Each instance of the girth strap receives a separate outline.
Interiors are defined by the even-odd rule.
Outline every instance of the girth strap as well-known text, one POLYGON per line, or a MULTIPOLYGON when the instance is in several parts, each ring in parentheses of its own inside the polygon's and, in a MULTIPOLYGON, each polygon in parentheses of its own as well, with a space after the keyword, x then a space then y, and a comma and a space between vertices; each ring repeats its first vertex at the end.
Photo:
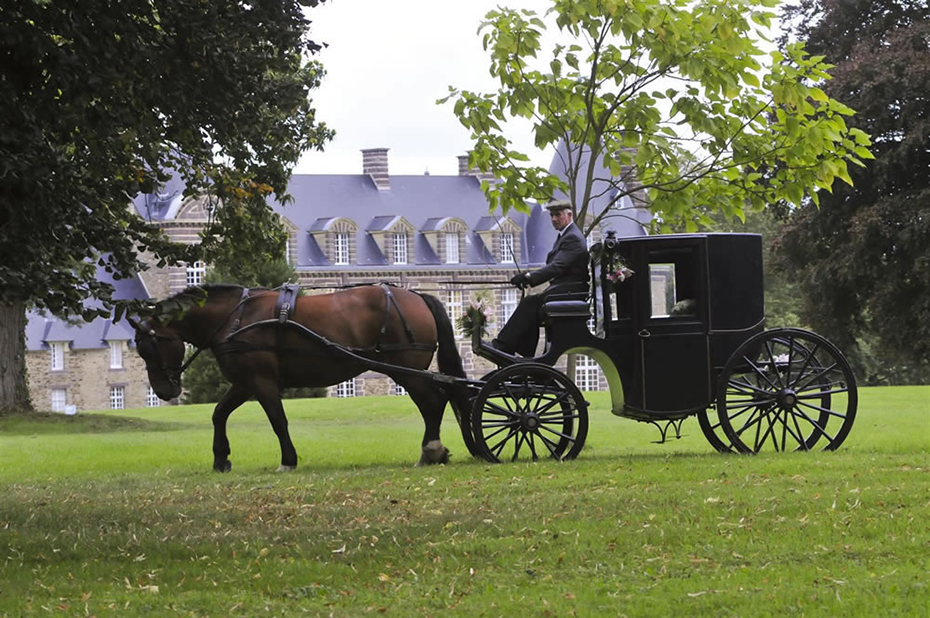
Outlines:
POLYGON ((381 343, 382 338, 385 336, 389 320, 391 307, 393 306, 397 313, 410 344, 416 346, 417 344, 415 337, 398 305, 389 285, 385 283, 381 283, 380 285, 386 296, 385 311, 380 332, 379 339, 374 348, 376 352, 388 349, 388 346, 381 343))
POLYGON ((296 302, 299 292, 299 286, 295 284, 285 284, 280 287, 279 294, 275 305, 274 314, 280 324, 284 324, 288 321, 292 319, 294 310, 296 306, 296 302))

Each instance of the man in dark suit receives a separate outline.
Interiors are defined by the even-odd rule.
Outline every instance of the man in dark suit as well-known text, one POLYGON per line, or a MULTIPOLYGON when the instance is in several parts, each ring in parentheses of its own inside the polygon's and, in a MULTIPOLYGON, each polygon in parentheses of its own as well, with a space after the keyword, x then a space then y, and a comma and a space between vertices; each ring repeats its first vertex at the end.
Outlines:
POLYGON ((547 206, 552 224, 559 234, 552 249, 548 254, 545 266, 533 272, 520 273, 511 278, 511 283, 520 288, 533 287, 549 281, 550 285, 543 293, 524 296, 513 314, 496 338, 491 342, 491 346, 509 354, 518 353, 526 357, 534 356, 539 336, 539 312, 548 295, 562 292, 585 291, 589 285, 588 252, 584 235, 574 223, 570 202, 566 200, 552 201, 547 206))

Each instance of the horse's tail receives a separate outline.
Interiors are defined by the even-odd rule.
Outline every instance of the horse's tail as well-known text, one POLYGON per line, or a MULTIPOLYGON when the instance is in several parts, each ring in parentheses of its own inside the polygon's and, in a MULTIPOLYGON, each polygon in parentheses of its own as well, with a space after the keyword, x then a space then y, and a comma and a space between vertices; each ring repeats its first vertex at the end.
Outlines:
MULTIPOLYGON (((419 294, 430 309, 436 323, 438 344, 437 357, 439 371, 443 374, 463 378, 467 378, 455 340, 453 326, 442 303, 436 297, 426 294, 419 294)), ((460 427, 465 444, 471 454, 476 457, 480 456, 477 450, 472 436, 470 419, 471 409, 471 402, 466 388, 462 385, 453 384, 446 389, 457 421, 460 427)))
POLYGON ((435 320, 438 336, 438 343, 437 358, 439 371, 444 374, 456 377, 466 377, 461 357, 455 342, 453 326, 441 302, 435 297, 428 294, 419 294, 429 308, 435 320))

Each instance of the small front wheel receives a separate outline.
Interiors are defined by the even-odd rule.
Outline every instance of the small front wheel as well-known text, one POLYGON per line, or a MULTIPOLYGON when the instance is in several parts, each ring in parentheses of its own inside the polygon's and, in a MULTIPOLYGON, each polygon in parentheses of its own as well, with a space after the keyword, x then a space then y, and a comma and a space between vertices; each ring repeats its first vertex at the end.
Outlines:
POLYGON ((564 374, 546 365, 534 363, 520 363, 503 368, 491 375, 474 400, 471 423, 475 445, 486 460, 497 463, 506 458, 516 462, 520 457, 535 460, 546 456, 559 460, 575 458, 584 446, 588 428, 587 404, 576 385, 564 374))
POLYGON ((826 339, 814 333, 800 329, 782 328, 760 333, 743 343, 731 356, 720 375, 717 390, 717 410, 720 425, 735 450, 745 453, 755 453, 765 450, 835 450, 845 441, 855 419, 857 408, 857 385, 850 366, 840 351, 826 339))

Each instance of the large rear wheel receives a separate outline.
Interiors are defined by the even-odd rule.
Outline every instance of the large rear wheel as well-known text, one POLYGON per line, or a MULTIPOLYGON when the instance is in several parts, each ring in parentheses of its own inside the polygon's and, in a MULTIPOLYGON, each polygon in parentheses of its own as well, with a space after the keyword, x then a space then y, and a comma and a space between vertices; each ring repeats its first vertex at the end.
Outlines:
POLYGON ((855 378, 845 357, 832 343, 817 334, 800 329, 782 328, 763 332, 749 339, 735 351, 720 374, 717 391, 717 408, 719 424, 733 448, 738 452, 755 453, 765 450, 781 451, 822 449, 833 450, 839 447, 847 437, 855 419, 858 401, 855 378))
POLYGON ((471 424, 476 447, 488 461, 499 462, 505 459, 512 461, 549 457, 560 460, 577 457, 584 445, 588 428, 587 403, 574 383, 562 373, 546 365, 534 363, 521 363, 506 367, 492 374, 474 401, 471 424))

